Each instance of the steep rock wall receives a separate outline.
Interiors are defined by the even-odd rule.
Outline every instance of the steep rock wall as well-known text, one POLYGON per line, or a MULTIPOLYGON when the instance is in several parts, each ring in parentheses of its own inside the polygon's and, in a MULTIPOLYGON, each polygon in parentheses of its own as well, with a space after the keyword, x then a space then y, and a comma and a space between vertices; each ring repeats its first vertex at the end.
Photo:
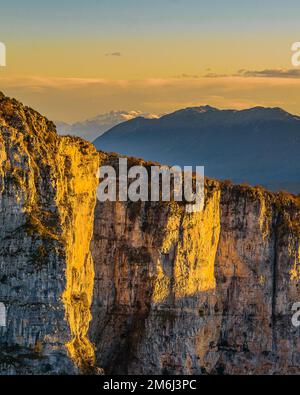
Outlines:
MULTIPOLYGON (((189 214, 182 203, 97 203, 96 207, 92 250, 95 266, 95 287, 92 311, 93 319, 90 330, 91 337, 97 348, 96 354, 98 362, 107 373, 138 374, 253 374, 300 373, 300 332, 291 323, 293 303, 300 300, 299 279, 300 203, 297 199, 285 194, 275 195, 257 188, 238 186, 207 180, 204 212, 189 214)), ((114 160, 107 158, 108 163, 115 164, 114 160)))
POLYGON ((92 146, 79 139, 71 138, 58 138, 53 124, 34 111, 1 95, 0 100, 0 301, 5 304, 7 311, 7 327, 0 327, 0 369, 2 373, 75 373, 88 368, 94 363, 94 349, 86 336, 90 319, 90 307, 93 289, 93 262, 88 248, 91 239, 97 180, 95 176, 98 166, 98 155, 92 146))

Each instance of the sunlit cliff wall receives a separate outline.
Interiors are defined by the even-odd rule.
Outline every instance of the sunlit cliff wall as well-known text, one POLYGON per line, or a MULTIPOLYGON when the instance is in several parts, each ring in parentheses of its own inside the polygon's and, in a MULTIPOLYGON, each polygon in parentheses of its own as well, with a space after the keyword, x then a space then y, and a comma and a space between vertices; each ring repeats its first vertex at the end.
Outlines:
POLYGON ((2 373, 75 373, 89 368, 94 362, 94 350, 86 335, 90 319, 90 306, 92 297, 94 269, 89 247, 92 234, 93 214, 96 198, 95 192, 97 183, 95 176, 98 166, 98 154, 90 145, 76 138, 58 138, 53 124, 34 111, 13 100, 0 96, 0 301, 6 305, 7 313, 7 327, 0 327, 0 369, 2 373))
MULTIPOLYGON (((300 300, 300 199, 286 194, 273 194, 256 188, 206 180, 204 211, 197 213, 187 213, 183 203, 101 203, 96 200, 97 179, 96 175, 99 164, 116 164, 116 156, 97 152, 91 145, 79 139, 57 136, 54 125, 39 114, 15 101, 0 95, 0 301, 7 307, 7 327, 0 327, 0 372, 4 374, 15 373, 100 373, 102 367, 105 373, 225 374, 230 373, 300 373, 300 329, 291 326, 292 304, 300 300)), ((138 160, 130 159, 130 163, 137 164, 138 160)))
MULTIPOLYGON (((96 354, 98 363, 109 373, 136 374, 255 374, 300 373, 300 331, 292 325, 292 304, 300 300, 299 282, 300 278, 300 207, 299 200, 283 193, 276 195, 257 188, 238 186, 207 180, 204 212, 190 214, 185 211, 184 205, 175 203, 97 203, 96 207, 92 251, 95 267, 95 286, 90 335, 97 348, 96 354)), ((108 163, 115 163, 111 158, 107 158, 108 163)))

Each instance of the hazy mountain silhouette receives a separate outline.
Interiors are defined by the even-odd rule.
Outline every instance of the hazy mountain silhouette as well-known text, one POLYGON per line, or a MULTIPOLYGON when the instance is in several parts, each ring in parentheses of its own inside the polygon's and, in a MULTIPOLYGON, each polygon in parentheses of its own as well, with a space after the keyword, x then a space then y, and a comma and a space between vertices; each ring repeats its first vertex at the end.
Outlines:
POLYGON ((180 110, 157 119, 147 119, 139 117, 115 126, 94 141, 95 146, 100 150, 117 152, 122 154, 139 157, 167 164, 188 165, 205 165, 205 175, 221 179, 230 179, 234 182, 248 182, 252 184, 261 184, 273 190, 286 189, 292 192, 300 192, 300 117, 290 114, 279 108, 271 108, 257 107, 245 110, 221 110, 208 106, 201 106, 180 110))
POLYGON ((132 110, 134 111, 111 111, 107 113, 101 114, 82 122, 78 122, 71 124, 66 123, 61 121, 57 121, 56 125, 58 133, 62 135, 71 135, 80 137, 85 139, 91 141, 113 127, 125 121, 133 119, 139 116, 142 116, 146 118, 154 118, 158 116, 154 114, 142 113, 139 111, 132 110))

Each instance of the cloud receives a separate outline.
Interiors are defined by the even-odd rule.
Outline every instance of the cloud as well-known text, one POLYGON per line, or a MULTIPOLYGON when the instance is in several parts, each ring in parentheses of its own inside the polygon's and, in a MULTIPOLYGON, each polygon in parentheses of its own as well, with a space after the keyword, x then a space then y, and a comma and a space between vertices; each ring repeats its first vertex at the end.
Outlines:
POLYGON ((42 91, 44 89, 56 89, 60 90, 69 89, 75 89, 81 87, 85 87, 97 85, 106 85, 110 83, 110 81, 106 79, 100 78, 83 78, 53 77, 49 77, 29 76, 27 77, 0 77, 0 81, 1 85, 5 87, 16 87, 20 89, 26 89, 34 91, 38 90, 42 91))
POLYGON ((165 113, 181 108, 206 104, 221 108, 244 108, 259 105, 271 107, 282 107, 293 113, 300 114, 299 100, 300 78, 264 77, 245 77, 242 70, 237 76, 228 75, 222 78, 204 78, 200 76, 196 79, 182 78, 165 78, 123 79, 115 80, 104 78, 77 78, 34 76, 0 76, 0 85, 5 94, 19 99, 30 106, 47 115, 49 119, 62 119, 71 123, 80 119, 84 120, 100 112, 107 112, 115 108, 121 108, 128 111, 134 108, 138 108, 144 113, 165 113))
POLYGON ((276 69, 253 70, 240 69, 234 74, 220 74, 211 72, 203 76, 205 78, 216 78, 237 77, 241 77, 264 78, 296 78, 294 79, 300 78, 300 69, 288 69, 278 68, 276 69))
POLYGON ((112 52, 110 53, 106 53, 105 56, 120 57, 122 56, 122 53, 120 52, 112 52))
POLYGON ((182 73, 182 74, 174 76, 173 78, 178 79, 182 78, 187 79, 196 79, 200 77, 197 75, 182 73))
POLYGON ((279 68, 281 69, 266 69, 258 71, 256 70, 239 70, 238 73, 239 76, 250 77, 255 77, 276 78, 300 78, 300 69, 283 69, 279 68))
POLYGON ((220 74, 211 72, 209 73, 205 75, 204 74, 204 78, 219 78, 228 77, 229 75, 224 74, 220 74))

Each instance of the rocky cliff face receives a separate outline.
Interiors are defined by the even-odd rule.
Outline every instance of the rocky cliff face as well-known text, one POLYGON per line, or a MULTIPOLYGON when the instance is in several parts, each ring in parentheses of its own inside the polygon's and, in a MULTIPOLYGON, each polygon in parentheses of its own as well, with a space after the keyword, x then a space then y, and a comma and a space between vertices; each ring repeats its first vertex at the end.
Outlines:
POLYGON ((2 373, 98 373, 101 367, 107 373, 223 374, 238 373, 300 373, 300 331, 291 324, 293 302, 300 302, 300 199, 284 194, 274 194, 258 189, 206 180, 205 209, 198 213, 187 213, 183 203, 164 203, 96 202, 97 170, 99 164, 115 164, 115 156, 96 152, 91 145, 76 138, 58 137, 53 124, 32 110, 1 95, 0 104, 0 300, 7 308, 7 327, 0 327, 0 367, 2 373))
POLYGON ((90 319, 90 306, 92 297, 94 269, 89 247, 92 235, 93 213, 96 200, 95 191, 97 184, 95 176, 98 166, 98 153, 88 144, 76 138, 58 138, 53 124, 37 113, 13 100, 9 100, 2 95, 0 99, 0 275, 0 301, 5 304, 7 311, 7 327, 0 327, 0 366, 3 373, 74 373, 81 369, 86 369, 94 363, 94 350, 86 335, 90 319))
POLYGON ((203 212, 190 214, 185 212, 184 206, 173 204, 96 204, 92 252, 95 264, 95 285, 91 337, 97 348, 96 354, 98 362, 106 372, 128 374, 202 374, 299 373, 300 363, 300 345, 299 330, 291 325, 292 304, 299 299, 300 217, 299 202, 284 195, 276 195, 253 188, 227 185, 208 181, 206 187, 206 204, 203 212))

